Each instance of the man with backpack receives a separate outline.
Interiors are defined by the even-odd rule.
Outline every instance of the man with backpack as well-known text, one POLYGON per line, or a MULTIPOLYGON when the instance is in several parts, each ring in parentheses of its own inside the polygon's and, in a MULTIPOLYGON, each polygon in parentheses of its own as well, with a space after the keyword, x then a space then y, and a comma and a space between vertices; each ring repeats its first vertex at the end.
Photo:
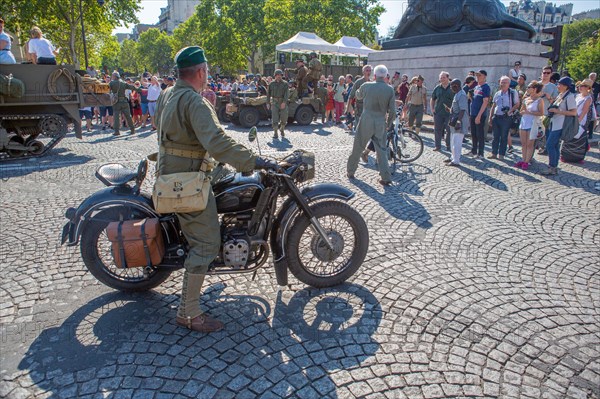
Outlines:
POLYGON ((128 125, 131 130, 131 134, 135 134, 135 129, 130 110, 129 101, 125 94, 125 90, 134 90, 140 93, 141 89, 127 83, 120 79, 120 74, 117 72, 113 72, 111 81, 109 85, 113 110, 114 120, 113 126, 114 130, 113 136, 120 136, 120 118, 122 112, 126 119, 128 125))

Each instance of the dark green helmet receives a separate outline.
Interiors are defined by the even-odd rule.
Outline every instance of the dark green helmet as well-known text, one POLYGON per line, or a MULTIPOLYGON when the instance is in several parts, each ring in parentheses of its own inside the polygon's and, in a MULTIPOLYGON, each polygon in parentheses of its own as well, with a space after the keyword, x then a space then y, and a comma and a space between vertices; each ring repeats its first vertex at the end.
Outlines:
POLYGON ((278 75, 278 74, 283 76, 283 71, 280 69, 276 69, 274 72, 274 76, 278 75))
POLYGON ((311 52, 310 55, 311 58, 317 57, 317 54, 315 52, 311 52))

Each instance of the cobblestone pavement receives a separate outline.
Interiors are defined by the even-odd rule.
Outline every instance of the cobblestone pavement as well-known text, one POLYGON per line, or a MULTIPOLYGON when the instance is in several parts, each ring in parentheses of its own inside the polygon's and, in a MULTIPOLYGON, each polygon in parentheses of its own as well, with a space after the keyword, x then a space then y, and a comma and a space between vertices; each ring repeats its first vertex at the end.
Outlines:
MULTIPOLYGON (((202 398, 453 398, 457 397, 600 398, 600 267, 599 262, 600 154, 595 148, 583 165, 564 165, 556 178, 541 177, 539 165, 526 172, 512 168, 510 162, 467 159, 462 168, 443 167, 444 154, 432 152, 432 135, 425 135, 426 148, 423 158, 397 172, 392 188, 379 188, 374 165, 359 166, 356 183, 345 179, 345 164, 353 138, 338 128, 315 124, 309 127, 291 126, 290 143, 272 143, 269 128, 261 128, 262 150, 278 154, 300 147, 317 152, 317 181, 337 182, 358 194, 352 203, 366 218, 371 242, 368 257, 353 280, 332 290, 309 289, 293 279, 292 288, 279 291, 269 263, 253 282, 250 277, 209 277, 202 299, 203 306, 227 325, 224 331, 206 336, 174 325, 182 274, 177 272, 154 292, 131 295, 115 292, 97 282, 84 268, 78 249, 58 246, 65 208, 76 205, 103 185, 93 177, 96 167, 110 160, 132 165, 155 148, 156 136, 145 130, 136 136, 115 138, 98 130, 79 141, 69 135, 44 160, 0 165, 1 230, 0 237, 0 397, 157 398, 185 397, 202 398)), ((243 130, 228 128, 233 137, 247 144, 243 130)))

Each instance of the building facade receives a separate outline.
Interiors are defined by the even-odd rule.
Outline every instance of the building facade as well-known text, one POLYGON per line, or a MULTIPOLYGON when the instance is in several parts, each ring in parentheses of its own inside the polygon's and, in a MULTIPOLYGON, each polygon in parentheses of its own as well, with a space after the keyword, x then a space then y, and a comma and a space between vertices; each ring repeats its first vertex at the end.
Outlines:
POLYGON ((570 23, 574 20, 572 15, 573 7, 572 3, 557 6, 551 2, 543 1, 519 0, 510 2, 507 10, 509 14, 517 18, 524 20, 535 28, 537 34, 533 41, 538 43, 542 40, 548 39, 551 36, 541 33, 542 29, 559 25, 565 25, 570 23))
POLYGON ((170 35, 178 25, 184 22, 192 16, 195 11, 195 7, 199 2, 199 0, 168 0, 168 4, 166 8, 161 8, 161 13, 159 17, 159 22, 157 26, 159 29, 170 35))

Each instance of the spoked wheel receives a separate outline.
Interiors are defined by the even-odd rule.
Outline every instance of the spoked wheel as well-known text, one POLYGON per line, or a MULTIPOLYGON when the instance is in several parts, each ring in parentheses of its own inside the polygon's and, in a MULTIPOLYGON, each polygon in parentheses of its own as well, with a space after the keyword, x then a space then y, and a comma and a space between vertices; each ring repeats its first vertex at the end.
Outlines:
POLYGON ((111 244, 106 233, 106 228, 111 221, 142 219, 152 216, 137 209, 124 207, 102 212, 94 216, 85 227, 82 234, 80 247, 83 261, 90 272, 102 283, 112 288, 123 291, 145 291, 156 287, 166 280, 170 276, 171 270, 152 269, 144 276, 144 268, 120 268, 115 264, 111 249, 111 244))
POLYGON ((398 138, 397 146, 398 148, 397 155, 397 159, 399 162, 406 163, 412 162, 419 158, 423 154, 424 145, 421 137, 411 130, 401 129, 398 134, 403 136, 398 138))
POLYGON ((391 174, 393 175, 395 173, 397 166, 399 153, 398 155, 398 138, 394 134, 390 134, 388 141, 388 147, 389 151, 388 156, 388 160, 391 174))
POLYGON ((369 238, 366 223, 359 213, 345 203, 334 201, 324 201, 311 206, 311 209, 329 238, 333 248, 329 248, 318 233, 314 231, 308 218, 303 215, 298 217, 290 230, 286 247, 286 251, 290 270, 296 278, 304 283, 317 288, 331 287, 341 284, 353 275, 358 269, 364 260, 368 248, 369 238))

